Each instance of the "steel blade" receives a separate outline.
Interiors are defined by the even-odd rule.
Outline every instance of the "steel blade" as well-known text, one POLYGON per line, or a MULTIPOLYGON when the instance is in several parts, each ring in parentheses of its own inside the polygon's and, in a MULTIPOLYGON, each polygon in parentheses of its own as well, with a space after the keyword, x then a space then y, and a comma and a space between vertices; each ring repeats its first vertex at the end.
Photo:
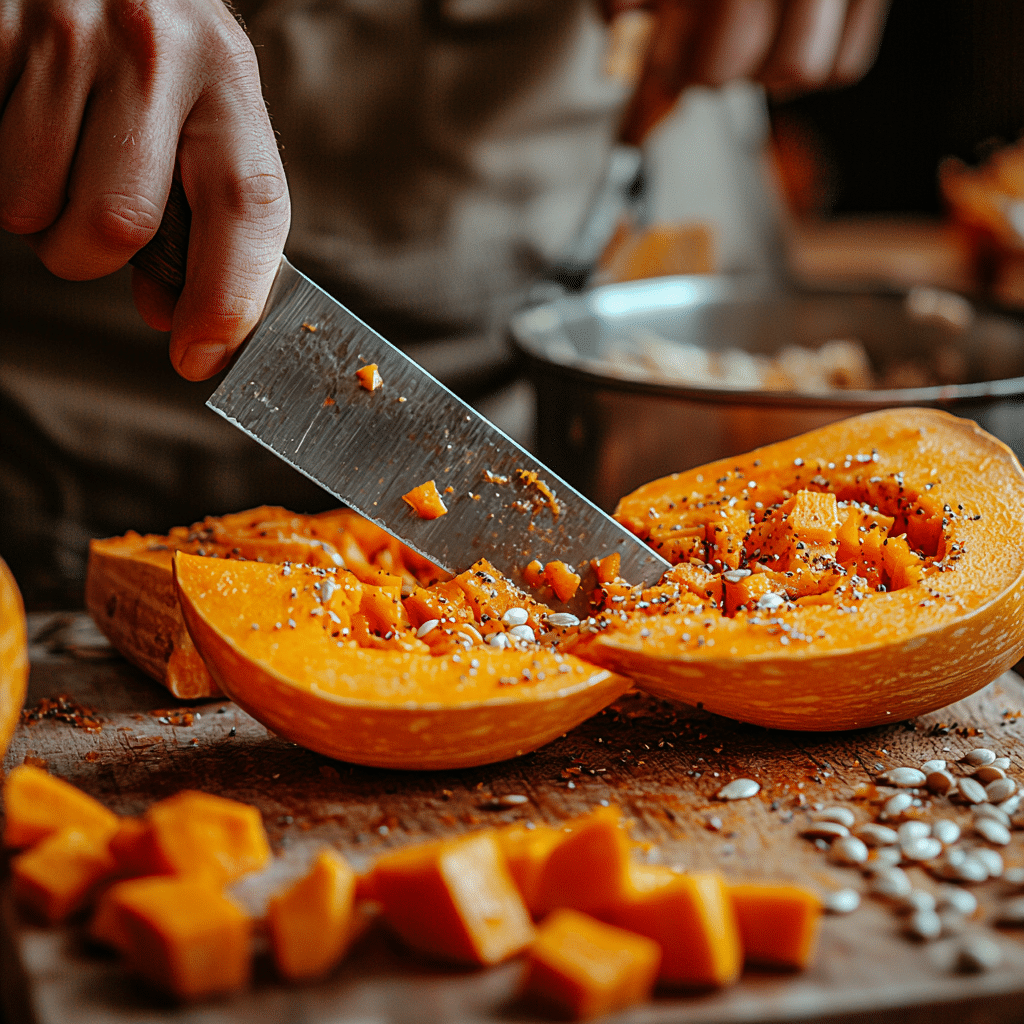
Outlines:
POLYGON ((668 564, 305 276, 283 261, 259 326, 207 404, 342 501, 447 571, 459 573, 483 557, 523 587, 522 571, 531 559, 565 561, 582 573, 591 559, 619 552, 622 576, 633 584, 656 582, 668 564), (411 488, 433 479, 449 511, 433 521, 420 518, 402 498, 411 488), (373 392, 360 385, 355 371, 375 362, 384 385, 373 392))

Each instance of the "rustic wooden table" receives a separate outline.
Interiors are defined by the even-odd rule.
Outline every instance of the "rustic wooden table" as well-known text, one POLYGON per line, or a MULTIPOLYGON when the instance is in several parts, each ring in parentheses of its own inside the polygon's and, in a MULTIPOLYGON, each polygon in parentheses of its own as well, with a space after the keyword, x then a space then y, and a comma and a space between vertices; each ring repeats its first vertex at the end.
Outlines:
MULTIPOLYGON (((815 805, 847 801, 862 821, 873 813, 871 803, 854 795, 883 768, 938 757, 954 760, 980 744, 1012 757, 1011 775, 1024 774, 1024 683, 1010 673, 961 704, 913 721, 856 733, 818 735, 769 732, 633 695, 542 750, 514 761, 458 772, 408 773, 360 768, 328 760, 275 736, 226 700, 183 707, 112 652, 82 612, 30 616, 32 667, 27 708, 64 693, 95 710, 97 732, 52 717, 18 727, 5 767, 34 759, 124 814, 141 813, 153 800, 191 786, 257 804, 276 849, 321 839, 336 845, 360 868, 379 852, 422 839, 518 820, 555 823, 606 801, 621 805, 649 859, 695 868, 719 868, 730 877, 793 878, 826 892, 841 887, 866 888, 859 870, 835 866, 800 832, 815 805), (725 782, 740 776, 761 781, 759 796, 725 804, 714 797, 725 782), (491 801, 502 794, 523 794, 527 803, 497 811, 491 801), (200 712, 187 726, 168 709, 200 712)), ((264 957, 259 960, 253 989, 238 997, 193 1007, 170 1005, 125 976, 115 961, 88 948, 77 928, 35 928, 13 909, 5 886, 0 944, 0 985, 10 1024, 48 1024, 155 1021, 219 1024, 258 1020, 267 1024, 403 1024, 532 1020, 513 1000, 520 964, 483 971, 447 970, 419 961, 379 934, 369 935, 330 979, 315 985, 289 988, 276 981, 264 957)), ((967 976, 953 971, 954 937, 923 944, 905 939, 899 917, 869 898, 851 916, 826 918, 815 965, 800 974, 748 972, 735 988, 715 994, 664 994, 620 1018, 637 1024, 777 1021, 976 1022, 1024 1020, 1024 941, 984 923, 995 903, 1013 890, 1004 880, 974 886, 983 911, 968 927, 997 938, 1005 955, 999 968, 967 976)), ((1024 864, 1024 843, 1017 832, 1003 854, 1008 865, 1024 864)), ((967 810, 944 802, 943 814, 967 822, 967 810)), ((915 868, 915 881, 925 888, 935 883, 915 868)))

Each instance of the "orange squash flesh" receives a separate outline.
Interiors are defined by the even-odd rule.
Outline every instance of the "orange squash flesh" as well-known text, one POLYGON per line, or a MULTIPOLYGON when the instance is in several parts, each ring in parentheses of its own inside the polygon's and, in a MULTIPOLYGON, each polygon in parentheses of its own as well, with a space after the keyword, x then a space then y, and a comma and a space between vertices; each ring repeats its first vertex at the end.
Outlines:
POLYGON ((218 690, 184 626, 173 583, 172 562, 175 549, 225 559, 247 559, 278 563, 287 561, 327 567, 346 567, 362 579, 371 579, 381 570, 397 575, 400 583, 411 586, 444 577, 440 570, 355 513, 344 509, 313 515, 299 515, 277 507, 266 506, 222 517, 210 517, 190 527, 175 527, 167 536, 129 534, 91 542, 85 595, 87 608, 100 630, 129 661, 183 699, 217 696, 218 690))
POLYGON ((823 904, 817 894, 803 887, 787 883, 755 882, 730 884, 728 891, 736 916, 743 946, 745 964, 798 969, 806 968, 811 959, 816 945, 823 904))
POLYGON ((649 997, 657 976, 662 951, 657 943, 642 936, 611 926, 579 912, 567 909, 554 912, 542 924, 528 954, 526 971, 521 991, 525 998, 568 1018, 587 1019, 645 1001, 649 997))
POLYGON ((524 950, 535 937, 530 916, 507 869, 493 831, 486 830, 458 839, 420 844, 378 858, 373 870, 373 890, 387 924, 412 948, 431 957, 453 963, 486 965, 498 963, 524 950))
POLYGON ((616 518, 678 563, 658 586, 608 608, 589 636, 583 635, 574 653, 628 675, 655 695, 701 705, 709 711, 768 727, 813 730, 858 728, 900 720, 943 707, 972 693, 1014 664, 1024 653, 1024 473, 1010 449, 969 422, 929 409, 900 409, 856 417, 762 449, 649 483, 620 502, 616 518))
POLYGON ((221 689, 254 717, 279 734, 326 755, 370 766, 419 769, 464 767, 497 761, 537 748, 601 709, 626 690, 630 681, 548 648, 525 643, 502 650, 484 642, 474 625, 475 639, 454 637, 454 628, 439 624, 421 637, 411 626, 389 628, 381 635, 371 632, 361 608, 366 587, 349 573, 203 558, 179 552, 174 566, 181 606, 192 637, 221 689))
POLYGON ((26 696, 29 668, 25 612, 19 589, 6 563, 0 558, 0 775, 2 771, 3 759, 13 735, 26 696))

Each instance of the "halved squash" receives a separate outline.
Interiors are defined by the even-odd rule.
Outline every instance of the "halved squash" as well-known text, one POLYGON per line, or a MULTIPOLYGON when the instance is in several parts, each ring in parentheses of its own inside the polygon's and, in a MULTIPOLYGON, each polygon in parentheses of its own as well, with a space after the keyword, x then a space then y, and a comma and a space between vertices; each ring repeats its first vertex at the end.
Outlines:
POLYGON ((604 587, 608 608, 573 652, 632 678, 649 692, 762 726, 809 730, 837 730, 894 722, 945 706, 981 688, 1024 656, 1024 472, 1010 449, 972 423, 933 409, 902 409, 865 414, 762 449, 648 483, 620 502, 615 517, 676 563, 658 586, 639 594, 614 583, 604 587))
POLYGON ((29 670, 26 621, 21 595, 13 576, 5 562, 0 558, 0 775, 4 757, 18 721, 26 695, 29 670))
POLYGON ((87 608, 99 629, 130 662, 164 685, 178 698, 189 699, 216 696, 219 692, 189 636, 180 614, 172 576, 172 560, 175 549, 225 559, 247 559, 277 563, 288 561, 349 569, 361 578, 371 578, 381 570, 392 573, 409 586, 438 579, 443 575, 436 567, 351 510, 341 509, 315 515, 297 514, 278 507, 266 506, 220 517, 211 516, 189 527, 176 527, 167 535, 140 535, 130 530, 125 536, 91 541, 85 596, 87 608))
MULTIPOLYGON (((326 755, 370 766, 413 769, 458 768, 502 760, 537 748, 597 712, 628 689, 631 681, 503 629, 501 618, 509 600, 508 585, 482 563, 451 581, 412 595, 402 604, 392 583, 364 584, 348 571, 205 558, 178 551, 174 564, 179 600, 192 638, 220 688, 251 715, 279 734, 326 755)), ((529 616, 538 631, 545 629, 542 608, 523 596, 520 619, 529 616)))

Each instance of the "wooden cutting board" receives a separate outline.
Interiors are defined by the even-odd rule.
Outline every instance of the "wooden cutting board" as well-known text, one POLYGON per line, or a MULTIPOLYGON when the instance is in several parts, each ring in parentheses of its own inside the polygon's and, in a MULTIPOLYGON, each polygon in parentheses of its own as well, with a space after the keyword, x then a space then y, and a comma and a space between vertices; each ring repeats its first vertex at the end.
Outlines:
MULTIPOLYGON (((331 761, 277 737, 225 700, 182 706, 111 651, 83 613, 30 616, 32 674, 26 708, 63 694, 93 710, 98 729, 51 717, 19 726, 4 766, 34 759, 125 815, 139 813, 156 799, 191 786, 257 804, 276 850, 320 839, 332 843, 361 868, 378 853, 410 842, 512 821, 557 822, 606 802, 621 805, 648 859, 693 868, 719 868, 729 876, 797 880, 825 891, 848 886, 865 889, 859 870, 834 866, 801 832, 814 805, 847 801, 862 821, 873 815, 871 804, 853 795, 884 768, 939 757, 953 761, 980 744, 1012 757, 1011 776, 1024 778, 1024 683, 1009 672, 980 693, 942 712, 883 728, 844 734, 781 733, 745 726, 635 694, 538 752, 494 766, 453 772, 409 773, 362 768, 331 761), (714 799, 723 784, 736 777, 757 778, 763 789, 754 799, 728 803, 714 799), (503 808, 496 797, 525 795, 527 803, 503 808)), ((0 987, 11 1023, 167 1021, 195 1024, 364 1024, 533 1020, 514 1000, 519 963, 485 971, 445 970, 416 959, 381 934, 370 934, 328 981, 304 987, 284 987, 261 957, 250 993, 193 1008, 170 1005, 124 975, 115 961, 88 948, 75 927, 42 929, 25 922, 10 905, 5 876, 0 949, 0 987)), ((1003 880, 974 887, 984 912, 970 928, 996 937, 1004 949, 1004 964, 988 973, 967 976, 952 971, 955 939, 920 944, 903 937, 900 918, 870 898, 851 916, 826 918, 815 965, 800 974, 748 972, 737 986, 723 993, 665 994, 622 1017, 636 1024, 757 1021, 976 1022, 1023 1019, 1024 940, 984 924, 995 902, 1012 890, 1003 880)), ((1024 865, 1024 838, 1017 832, 1003 854, 1008 865, 1024 865)), ((941 800, 943 814, 968 822, 967 810, 941 800)), ((932 880, 915 868, 915 884, 933 888, 932 880)))

